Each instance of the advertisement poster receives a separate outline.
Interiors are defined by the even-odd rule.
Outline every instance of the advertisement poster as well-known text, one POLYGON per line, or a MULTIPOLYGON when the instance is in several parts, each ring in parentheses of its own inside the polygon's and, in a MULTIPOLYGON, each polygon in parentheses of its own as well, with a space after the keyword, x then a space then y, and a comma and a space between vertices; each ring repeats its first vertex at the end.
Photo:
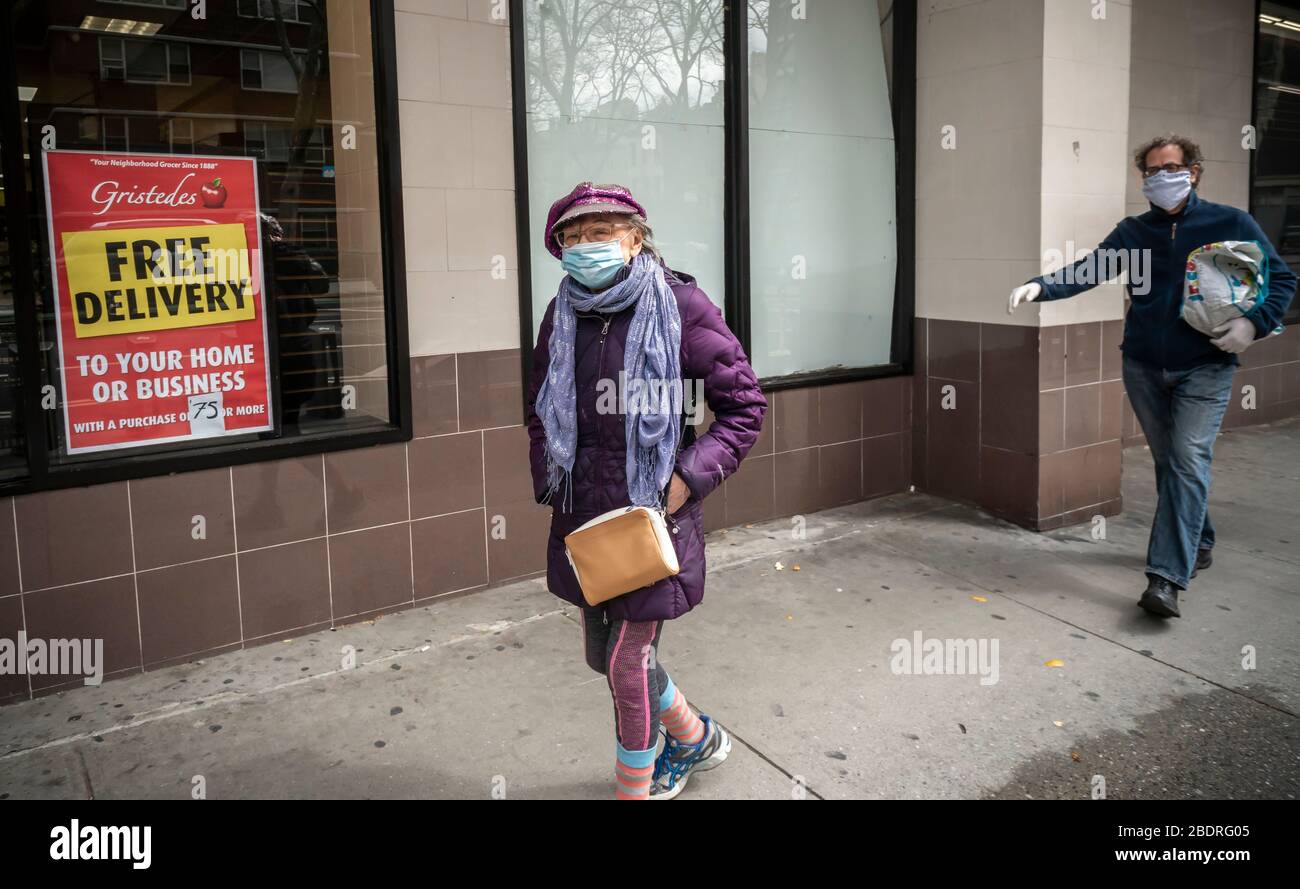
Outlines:
POLYGON ((250 433, 273 428, 268 340, 255 158, 121 153, 54 150, 43 154, 67 453, 72 454, 250 433))

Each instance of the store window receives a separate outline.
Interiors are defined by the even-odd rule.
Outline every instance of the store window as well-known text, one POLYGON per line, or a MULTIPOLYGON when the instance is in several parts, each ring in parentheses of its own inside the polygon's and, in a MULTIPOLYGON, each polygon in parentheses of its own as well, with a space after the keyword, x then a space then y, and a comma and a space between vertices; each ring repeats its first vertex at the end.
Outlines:
POLYGON ((760 378, 830 369, 887 364, 890 358, 896 263, 895 144, 879 16, 874 3, 839 3, 799 6, 779 1, 750 0, 748 7, 751 359, 760 378))
MULTIPOLYGON (((902 148, 895 130, 901 100, 895 74, 895 34, 901 16, 914 43, 915 4, 884 0, 856 3, 755 0, 735 5, 716 0, 586 3, 581 0, 523 0, 523 30, 514 35, 526 69, 521 88, 526 159, 530 304, 533 335, 563 273, 537 237, 551 202, 582 180, 625 183, 648 208, 659 245, 671 267, 695 275, 745 344, 757 373, 771 385, 795 385, 811 379, 902 372, 911 336, 900 335, 895 318, 911 312, 910 276, 900 278, 899 208, 911 202, 911 184, 898 176, 902 148)), ((900 54, 914 70, 914 44, 900 54)))
MULTIPOLYGON (((1255 118, 1257 137, 1251 196, 1251 211, 1283 259, 1293 268, 1300 268, 1300 2, 1278 2, 1267 0, 1260 5, 1256 61, 1255 118)), ((1291 306, 1287 321, 1300 321, 1300 301, 1291 306)))
MULTIPOLYGON (((637 0, 590 3, 579 0, 526 0, 524 6, 525 66, 529 228, 540 233, 550 204, 582 180, 625 184, 649 210, 659 249, 672 268, 693 275, 716 304, 724 303, 724 235, 723 4, 722 0, 666 0, 650 4, 637 0)), ((564 273, 535 237, 530 244, 533 328, 535 333, 564 273)))
POLYGON ((5 207, 0 280, 0 480, 29 478, 39 487, 331 449, 410 437, 401 270, 390 245, 401 240, 394 120, 386 120, 375 97, 393 89, 393 60, 373 51, 377 31, 391 42, 392 9, 366 0, 208 0, 200 17, 182 0, 71 0, 13 6, 0 47, 0 66, 18 101, 2 103, 5 207))

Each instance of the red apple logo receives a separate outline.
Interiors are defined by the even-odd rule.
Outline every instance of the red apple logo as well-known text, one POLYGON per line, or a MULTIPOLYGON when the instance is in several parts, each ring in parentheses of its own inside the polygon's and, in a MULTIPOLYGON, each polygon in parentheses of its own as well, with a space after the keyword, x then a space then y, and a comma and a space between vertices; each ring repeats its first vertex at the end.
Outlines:
POLYGON ((205 207, 210 208, 219 208, 223 206, 227 198, 227 190, 221 183, 221 178, 216 178, 211 183, 205 184, 201 187, 200 192, 201 198, 205 207))

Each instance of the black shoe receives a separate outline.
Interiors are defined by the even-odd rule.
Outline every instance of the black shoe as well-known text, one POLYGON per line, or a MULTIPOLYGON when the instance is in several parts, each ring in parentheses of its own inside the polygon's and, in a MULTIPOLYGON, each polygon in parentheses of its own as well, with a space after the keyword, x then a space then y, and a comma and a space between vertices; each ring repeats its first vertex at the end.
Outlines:
POLYGON ((1213 563, 1212 549, 1198 549, 1194 567, 1190 577, 1195 578, 1201 569, 1208 569, 1213 563))
POLYGON ((1163 617, 1181 617, 1177 602, 1179 587, 1166 579, 1155 575, 1148 575, 1149 584, 1138 603, 1140 607, 1152 614, 1163 617))

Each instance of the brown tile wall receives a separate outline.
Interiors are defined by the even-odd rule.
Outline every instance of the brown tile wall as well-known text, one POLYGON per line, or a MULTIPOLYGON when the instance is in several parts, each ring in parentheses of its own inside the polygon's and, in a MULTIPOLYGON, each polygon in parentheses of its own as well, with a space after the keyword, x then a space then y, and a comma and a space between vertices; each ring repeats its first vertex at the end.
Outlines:
POLYGON ((1300 415, 1300 330, 1292 329, 1281 335, 1269 337, 1252 345, 1241 357, 1241 365, 1234 377, 1234 393, 1222 426, 1227 429, 1272 422, 1300 415), (1253 392, 1245 388, 1253 386, 1253 392))
MULTIPOLYGON (((549 510, 533 502, 522 416, 518 350, 412 358, 414 440, 404 443, 0 499, 0 637, 12 639, 25 627, 31 638, 103 638, 108 678, 365 619, 441 596, 466 592, 542 571, 549 510)), ((0 704, 81 684, 80 678, 0 676, 0 704)))
MULTIPOLYGON (((1300 415, 1300 331, 1289 330, 1282 335, 1269 337, 1252 345, 1241 357, 1241 364, 1234 377, 1234 392, 1222 425, 1222 429, 1232 429, 1272 422, 1300 415)), ((1122 407, 1123 445, 1144 444, 1145 438, 1125 396, 1122 407)))
POLYGON ((1117 331, 1102 322, 1044 328, 917 318, 913 445, 914 481, 922 490, 982 507, 1003 518, 1031 528, 1046 529, 1118 512, 1122 388, 1117 360, 1109 351, 1117 331))
POLYGON ((705 500, 706 527, 711 530, 815 511, 907 489, 911 475, 912 449, 911 437, 912 383, 910 376, 779 391, 768 395, 769 406, 760 438, 738 471, 705 500))
MULTIPOLYGON (((913 482, 922 490, 981 506, 1002 517, 1031 528, 1047 530, 1089 520, 1094 514, 1113 515, 1121 509, 1120 470, 1122 447, 1144 441, 1122 386, 1122 321, 1093 322, 1042 328, 918 318, 916 328, 916 374, 913 385, 913 482)), ((1233 428, 1300 415, 1300 335, 1271 337, 1245 352, 1223 428, 1233 428)))
MULTIPOLYGON (((403 443, 0 499, 0 637, 12 639, 24 627, 32 638, 103 638, 108 679, 373 617, 443 596, 464 593, 543 572, 550 510, 533 502, 517 349, 412 358, 413 441, 403 443)), ((904 377, 774 393, 762 436, 739 472, 706 500, 706 522, 710 529, 807 512, 905 489, 911 474, 911 379, 904 377)), ((79 678, 0 676, 0 704, 78 685, 79 678)))

